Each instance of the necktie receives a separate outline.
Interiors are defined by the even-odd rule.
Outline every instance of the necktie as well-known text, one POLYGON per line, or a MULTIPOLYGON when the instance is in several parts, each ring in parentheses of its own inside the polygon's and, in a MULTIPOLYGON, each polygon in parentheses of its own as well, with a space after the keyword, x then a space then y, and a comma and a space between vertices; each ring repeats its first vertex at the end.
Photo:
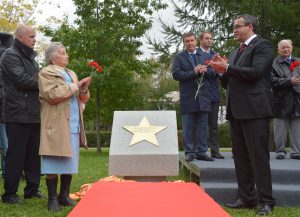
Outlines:
POLYGON ((241 43, 240 46, 239 53, 242 53, 246 47, 247 45, 243 43, 241 43))
POLYGON ((197 61, 196 54, 190 54, 194 62, 195 66, 197 65, 197 61))

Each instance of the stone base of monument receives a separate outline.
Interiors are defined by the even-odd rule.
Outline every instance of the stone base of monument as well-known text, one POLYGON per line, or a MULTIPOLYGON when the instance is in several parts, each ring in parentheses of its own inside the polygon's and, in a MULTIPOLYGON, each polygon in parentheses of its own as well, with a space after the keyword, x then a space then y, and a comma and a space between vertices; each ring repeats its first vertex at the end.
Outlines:
POLYGON ((111 140, 109 158, 109 175, 120 176, 128 179, 145 182, 146 181, 151 181, 155 182, 160 181, 165 181, 166 176, 177 176, 179 171, 179 156, 177 130, 176 115, 175 111, 116 111, 114 115, 111 140))
POLYGON ((132 180, 140 182, 159 182, 166 181, 167 176, 124 176, 123 178, 126 180, 132 180))

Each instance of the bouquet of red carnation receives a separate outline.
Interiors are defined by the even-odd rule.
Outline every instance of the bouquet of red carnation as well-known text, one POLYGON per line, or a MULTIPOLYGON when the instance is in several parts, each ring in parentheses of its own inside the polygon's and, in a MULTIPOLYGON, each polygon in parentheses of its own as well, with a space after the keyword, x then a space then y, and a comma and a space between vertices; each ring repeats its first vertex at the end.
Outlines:
MULTIPOLYGON (((197 97, 200 92, 200 88, 201 88, 203 84, 203 80, 204 74, 199 78, 197 78, 197 84, 198 84, 196 93, 194 97, 195 101, 197 97)), ((211 64, 212 59, 211 61, 211 59, 207 59, 205 62, 205 64, 208 68, 211 64)))
POLYGON ((103 69, 101 65, 99 65, 96 61, 92 61, 88 63, 88 65, 91 69, 92 67, 92 71, 90 75, 92 78, 95 72, 96 72, 100 73, 99 74, 103 72, 103 69))
POLYGON ((290 67, 288 68, 292 71, 296 70, 294 69, 297 68, 299 65, 300 67, 300 61, 292 61, 290 67))

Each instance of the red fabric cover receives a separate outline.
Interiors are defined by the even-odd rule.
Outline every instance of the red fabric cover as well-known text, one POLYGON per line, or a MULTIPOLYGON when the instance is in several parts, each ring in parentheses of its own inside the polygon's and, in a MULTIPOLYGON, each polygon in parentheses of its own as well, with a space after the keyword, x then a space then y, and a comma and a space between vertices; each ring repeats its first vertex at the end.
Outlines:
POLYGON ((157 183, 147 182, 96 182, 71 212, 68 216, 71 217, 127 217, 186 217, 190 216, 205 217, 226 217, 230 216, 211 198, 198 186, 193 183, 175 183, 161 182, 157 183))

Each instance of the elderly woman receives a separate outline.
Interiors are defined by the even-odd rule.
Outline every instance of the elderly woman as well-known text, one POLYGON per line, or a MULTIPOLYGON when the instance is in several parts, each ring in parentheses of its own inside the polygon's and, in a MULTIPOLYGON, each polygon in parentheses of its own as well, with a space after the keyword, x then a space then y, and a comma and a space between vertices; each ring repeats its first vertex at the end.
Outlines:
POLYGON ((84 131, 82 114, 85 103, 88 101, 89 97, 88 87, 92 78, 90 76, 79 81, 75 73, 66 68, 69 58, 65 48, 62 43, 56 42, 49 44, 45 51, 46 67, 41 70, 38 77, 39 87, 39 96, 41 104, 41 133, 40 150, 39 152, 42 157, 41 173, 46 175, 46 183, 48 190, 48 209, 55 212, 60 210, 60 206, 71 206, 76 203, 69 198, 69 191, 72 178, 72 174, 78 173, 79 153, 79 148, 80 144, 86 147, 86 139, 84 131), (57 192, 58 174, 61 182, 59 195, 57 197, 57 192))
POLYGON ((292 50, 293 48, 291 40, 281 40, 278 44, 278 56, 274 59, 271 73, 270 74, 270 78, 273 90, 273 100, 274 122, 274 135, 276 147, 276 159, 284 159, 286 156, 285 146, 287 139, 287 134, 289 131, 290 141, 290 146, 289 150, 291 159, 300 159, 300 90, 299 92, 300 84, 300 77, 296 73, 289 68, 292 62, 296 61, 300 61, 300 59, 292 56, 292 50))

